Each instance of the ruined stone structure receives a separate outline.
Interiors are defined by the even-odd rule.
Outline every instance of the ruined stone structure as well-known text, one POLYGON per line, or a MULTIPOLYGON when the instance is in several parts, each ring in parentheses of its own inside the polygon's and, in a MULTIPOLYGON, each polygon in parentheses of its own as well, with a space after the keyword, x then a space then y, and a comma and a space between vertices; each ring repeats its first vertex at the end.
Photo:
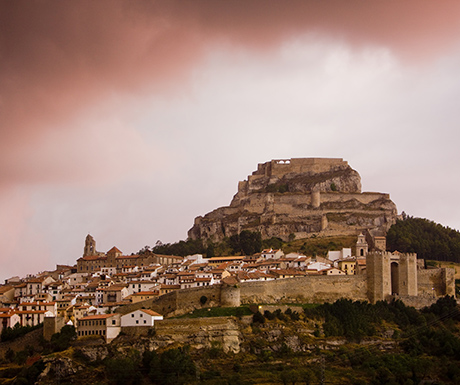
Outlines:
POLYGON ((349 166, 347 162, 341 159, 315 158, 295 158, 282 160, 273 160, 262 164, 244 181, 239 182, 237 193, 228 207, 221 207, 201 217, 197 217, 193 226, 188 233, 189 239, 198 239, 220 241, 226 236, 232 236, 244 230, 259 231, 264 239, 278 237, 287 240, 292 233, 298 238, 306 238, 314 234, 328 236, 357 234, 368 229, 375 229, 384 232, 396 221, 397 209, 388 194, 379 193, 361 192, 361 180, 359 174, 349 166))

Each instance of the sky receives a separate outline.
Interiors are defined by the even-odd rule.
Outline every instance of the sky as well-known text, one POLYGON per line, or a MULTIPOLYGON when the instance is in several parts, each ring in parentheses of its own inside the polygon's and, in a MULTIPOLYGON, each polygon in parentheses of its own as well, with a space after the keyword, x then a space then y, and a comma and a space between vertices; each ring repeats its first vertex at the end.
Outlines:
POLYGON ((97 250, 106 252, 114 245, 128 255, 159 241, 170 243, 185 239, 195 217, 229 204, 237 189, 238 181, 246 179, 259 164, 274 159, 309 157, 343 158, 361 174, 363 191, 388 192, 400 211, 460 230, 460 208, 458 204, 460 151, 458 123, 460 92, 460 4, 457 0, 373 0, 325 0, 143 1, 0 1, 0 280, 54 269, 57 264, 74 264, 82 254, 86 234, 95 237, 97 250))

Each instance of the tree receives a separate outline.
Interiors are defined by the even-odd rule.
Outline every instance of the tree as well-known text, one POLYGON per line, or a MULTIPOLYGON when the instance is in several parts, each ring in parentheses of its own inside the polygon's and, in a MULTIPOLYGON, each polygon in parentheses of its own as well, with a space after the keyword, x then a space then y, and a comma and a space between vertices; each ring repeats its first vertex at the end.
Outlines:
POLYGON ((194 376, 196 372, 195 364, 193 362, 189 354, 189 347, 183 347, 176 349, 171 349, 164 351, 158 359, 155 358, 151 363, 151 369, 149 375, 150 379, 155 383, 167 385, 189 383, 194 376))
POLYGON ((58 334, 57 332, 51 336, 50 344, 53 351, 57 352, 58 351, 62 351, 68 349, 70 346, 70 342, 75 339, 77 335, 74 326, 70 325, 65 325, 58 334))
POLYGON ((262 247, 262 240, 260 232, 252 232, 248 230, 244 230, 237 235, 230 236, 230 244, 232 249, 234 253, 240 253, 244 255, 251 255, 255 253, 260 252, 262 247))
POLYGON ((113 384, 121 385, 125 385, 136 384, 140 382, 141 376, 138 363, 134 357, 127 357, 125 358, 114 358, 110 359, 105 362, 108 377, 113 384))

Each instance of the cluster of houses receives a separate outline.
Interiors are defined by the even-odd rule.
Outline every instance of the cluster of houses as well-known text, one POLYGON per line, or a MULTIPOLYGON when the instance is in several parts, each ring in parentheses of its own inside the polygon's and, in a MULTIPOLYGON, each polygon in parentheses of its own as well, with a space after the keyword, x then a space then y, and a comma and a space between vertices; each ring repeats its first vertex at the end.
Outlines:
POLYGON ((367 245, 363 235, 359 235, 356 249, 357 258, 352 256, 351 248, 329 252, 328 258, 310 257, 297 253, 284 254, 281 250, 268 249, 251 256, 236 256, 205 258, 201 255, 195 255, 184 257, 162 256, 153 254, 125 256, 115 247, 105 254, 95 251, 95 243, 91 236, 87 237, 83 258, 78 258, 76 266, 58 265, 55 271, 42 273, 24 278, 14 277, 6 280, 0 287, 0 332, 6 327, 23 326, 33 326, 42 323, 46 317, 59 317, 66 323, 74 325, 78 336, 99 335, 109 341, 117 336, 122 327, 154 327, 154 322, 164 318, 159 314, 147 309, 140 309, 123 315, 116 313, 116 309, 122 306, 158 297, 175 290, 238 282, 283 279, 299 276, 324 274, 329 275, 347 275, 360 274, 365 268, 365 256, 367 252, 367 245))

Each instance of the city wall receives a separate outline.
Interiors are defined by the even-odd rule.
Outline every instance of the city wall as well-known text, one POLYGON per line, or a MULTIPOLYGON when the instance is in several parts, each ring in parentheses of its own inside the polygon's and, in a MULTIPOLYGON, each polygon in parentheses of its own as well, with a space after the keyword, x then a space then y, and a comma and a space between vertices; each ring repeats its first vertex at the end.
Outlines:
POLYGON ((45 340, 50 341, 53 334, 60 332, 60 331, 65 324, 65 320, 64 317, 46 317, 44 318, 43 327, 43 335, 45 340))
POLYGON ((166 294, 160 297, 120 307, 117 312, 125 314, 141 308, 149 308, 165 316, 176 316, 187 313, 199 308, 240 306, 242 304, 269 303, 303 303, 310 302, 314 303, 333 302, 338 299, 345 298, 356 300, 367 300, 367 292, 366 277, 362 275, 352 276, 325 276, 321 275, 257 282, 243 282, 235 286, 217 285, 208 287, 179 290, 166 294), (206 303, 202 303, 202 296, 206 297, 206 303))
POLYGON ((435 269, 418 270, 418 296, 426 298, 434 298, 445 295, 455 295, 455 270, 448 268, 439 268, 435 269))
POLYGON ((314 303, 333 302, 338 299, 343 298, 347 298, 355 300, 367 300, 367 292, 366 277, 362 275, 354 276, 311 276, 260 282, 245 282, 240 284, 241 303, 245 304, 258 303, 305 303, 310 302, 314 303))
MULTIPOLYGON (((123 306, 117 309, 117 313, 126 314, 141 308, 148 308, 153 310, 164 316, 171 316, 184 314, 199 308, 206 307, 216 307, 221 306, 221 288, 218 284, 213 286, 207 287, 178 290, 165 294, 158 298, 155 298, 123 306), (207 301, 203 304, 200 299, 205 296, 207 301)), ((225 306, 233 306, 231 304, 225 306)))
MULTIPOLYGON (((354 300, 374 302, 391 298, 401 298, 407 303, 417 307, 427 306, 444 295, 455 295, 455 287, 454 270, 445 268, 426 270, 418 270, 416 274, 417 294, 411 296, 410 291, 401 290, 400 294, 392 296, 390 290, 383 290, 382 286, 390 280, 388 272, 384 274, 384 265, 368 266, 368 274, 373 270, 375 278, 364 275, 342 276, 333 276, 319 275, 267 281, 242 282, 236 285, 215 285, 207 287, 179 290, 169 293, 157 298, 120 307, 117 312, 124 314, 142 308, 149 308, 167 317, 176 316, 191 312, 196 309, 215 307, 233 307, 248 304, 318 303, 333 302, 341 298, 354 300)), ((406 280, 402 273, 400 280, 406 280)))

